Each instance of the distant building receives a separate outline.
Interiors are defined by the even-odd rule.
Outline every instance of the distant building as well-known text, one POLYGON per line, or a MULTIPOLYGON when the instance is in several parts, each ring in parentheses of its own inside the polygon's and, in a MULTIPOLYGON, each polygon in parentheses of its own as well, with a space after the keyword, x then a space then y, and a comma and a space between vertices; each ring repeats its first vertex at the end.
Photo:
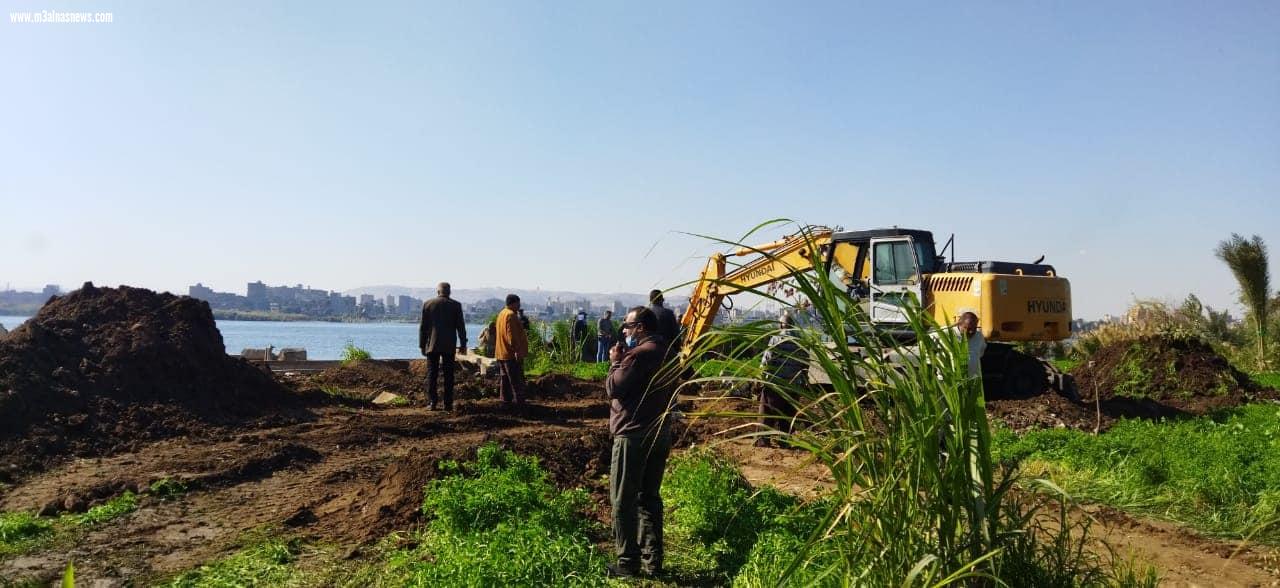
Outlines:
POLYGON ((210 288, 204 286, 199 282, 195 285, 188 287, 188 296, 194 298, 207 301, 211 301, 214 297, 214 291, 210 288))
POLYGON ((61 293, 60 287, 54 284, 51 284, 44 286, 41 295, 47 298, 58 295, 61 293))
POLYGON ((258 310, 265 310, 268 308, 267 287, 262 281, 252 282, 247 284, 246 295, 250 308, 258 310))
POLYGON ((359 305, 363 307, 372 306, 375 301, 374 295, 370 294, 361 294, 359 297, 359 305))

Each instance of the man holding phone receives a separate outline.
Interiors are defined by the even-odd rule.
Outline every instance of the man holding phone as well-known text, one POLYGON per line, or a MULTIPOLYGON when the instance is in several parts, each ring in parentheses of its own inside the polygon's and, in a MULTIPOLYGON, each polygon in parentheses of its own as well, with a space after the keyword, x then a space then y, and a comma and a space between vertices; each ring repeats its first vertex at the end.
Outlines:
POLYGON ((610 401, 609 429, 613 439, 610 475, 610 495, 617 562, 608 566, 608 575, 615 577, 661 574, 663 560, 663 506, 660 487, 671 444, 671 432, 665 418, 675 396, 674 370, 665 368, 668 341, 658 334, 658 318, 650 309, 639 305, 629 311, 620 328, 625 339, 609 350, 610 365, 606 388, 610 401))

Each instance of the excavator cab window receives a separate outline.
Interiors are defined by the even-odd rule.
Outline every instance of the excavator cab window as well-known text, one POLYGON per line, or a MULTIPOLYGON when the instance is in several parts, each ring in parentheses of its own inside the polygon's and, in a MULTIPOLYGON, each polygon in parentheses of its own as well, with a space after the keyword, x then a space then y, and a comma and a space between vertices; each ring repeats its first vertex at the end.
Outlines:
POLYGON ((917 269, 912 242, 907 240, 875 243, 873 255, 874 265, 874 282, 879 285, 893 285, 914 284, 919 281, 919 273, 917 269))

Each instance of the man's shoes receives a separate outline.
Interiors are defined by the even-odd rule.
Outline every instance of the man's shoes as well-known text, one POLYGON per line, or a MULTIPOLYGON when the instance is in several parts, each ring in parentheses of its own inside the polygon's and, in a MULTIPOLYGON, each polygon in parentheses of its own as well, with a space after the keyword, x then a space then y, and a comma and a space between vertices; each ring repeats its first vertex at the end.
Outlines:
POLYGON ((615 563, 607 565, 606 570, 606 576, 612 578, 632 578, 639 577, 639 570, 635 568, 626 567, 615 563))
POLYGON ((438 404, 433 402, 431 404, 430 402, 428 409, 431 411, 437 411, 438 409, 438 404))
POLYGON ((645 576, 655 578, 663 575, 663 569, 659 566, 644 566, 642 565, 640 569, 640 573, 645 576))

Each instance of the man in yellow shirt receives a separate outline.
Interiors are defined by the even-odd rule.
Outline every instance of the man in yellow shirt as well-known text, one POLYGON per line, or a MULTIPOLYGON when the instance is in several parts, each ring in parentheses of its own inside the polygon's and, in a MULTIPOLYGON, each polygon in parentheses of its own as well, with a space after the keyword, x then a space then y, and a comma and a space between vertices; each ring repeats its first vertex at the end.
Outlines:
POLYGON ((526 333, 519 316, 520 298, 513 293, 506 296, 506 306, 496 317, 495 358, 499 365, 501 376, 501 394, 504 402, 524 403, 525 384, 523 370, 523 360, 528 354, 528 342, 526 333))

